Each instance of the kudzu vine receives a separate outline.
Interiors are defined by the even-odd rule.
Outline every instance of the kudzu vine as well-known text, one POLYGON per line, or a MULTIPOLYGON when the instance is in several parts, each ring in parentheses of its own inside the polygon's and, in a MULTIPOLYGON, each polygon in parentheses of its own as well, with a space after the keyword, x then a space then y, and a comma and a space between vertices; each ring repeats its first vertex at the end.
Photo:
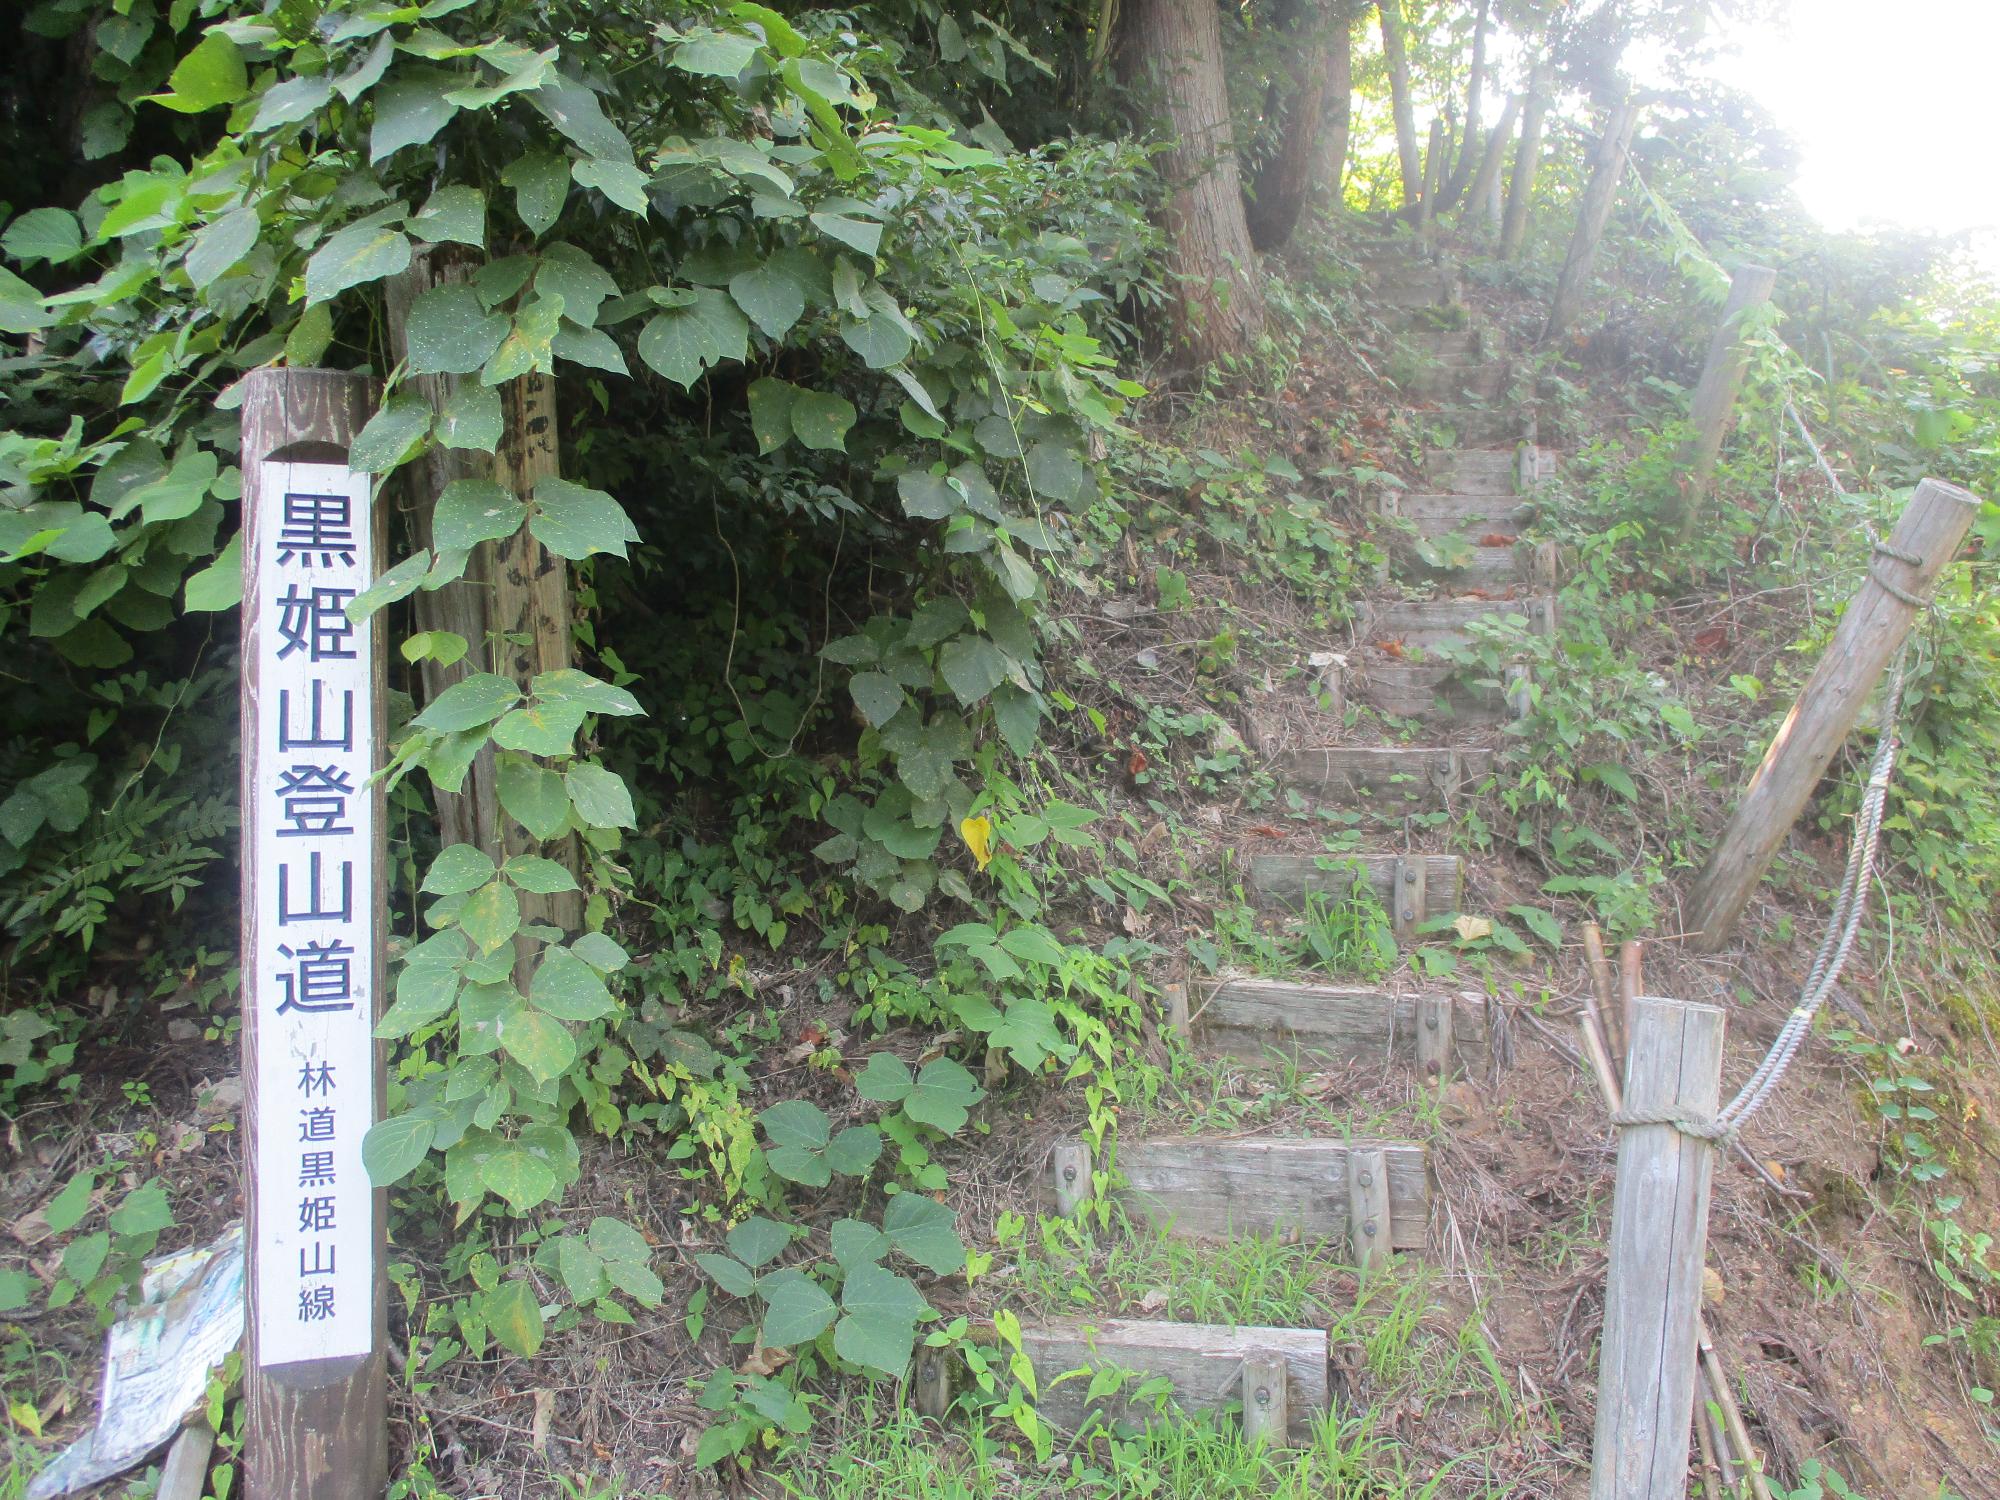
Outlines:
MULTIPOLYGON (((0 245, 27 276, 0 268, 0 332, 33 338, 33 389, 84 412, 56 431, 0 433, 0 568, 31 593, 30 631, 78 668, 114 669, 134 657, 133 638, 238 604, 236 381, 262 363, 373 367, 386 386, 348 461, 388 485, 432 447, 492 454, 504 440, 500 386, 547 374, 603 402, 697 400, 747 428, 763 460, 813 467, 812 517, 917 548, 916 607, 878 616, 823 650, 861 725, 853 778, 819 796, 820 858, 907 913, 944 899, 975 912, 938 940, 942 979, 969 1030, 1029 1070, 1109 1063, 1101 1001, 1124 1005, 1126 964, 1058 944, 1018 856, 1044 842, 1088 844, 1090 811, 1059 802, 1032 812, 999 773, 998 749, 1026 756, 1051 712, 1037 609, 1102 481, 1090 451, 1141 388, 1118 376, 1097 319, 1138 284, 1146 241, 1095 238, 1059 206, 1062 152, 1014 153, 991 123, 967 136, 917 96, 891 56, 832 16, 684 2, 624 11, 570 0, 336 4, 56 0, 36 13, 46 31, 89 26, 117 95, 92 110, 85 138, 99 156, 164 130, 175 144, 68 209, 41 207, 12 221, 0 245), (384 346, 384 289, 444 246, 469 270, 414 297, 400 364, 384 346), (421 376, 460 377, 438 407, 415 386, 421 376), (1057 204, 1040 223, 1008 204, 1057 204)), ((481 668, 426 701, 399 729, 387 774, 399 790, 415 772, 447 794, 490 749, 503 813, 541 847, 576 839, 581 863, 447 845, 415 881, 419 930, 402 953, 379 1035, 396 1045, 390 1111, 365 1146, 373 1180, 442 1194, 459 1226, 498 1209, 521 1225, 560 1201, 581 1172, 575 1121, 619 1129, 610 1089, 636 1084, 681 1119, 737 1220, 701 1267, 753 1313, 760 1346, 807 1347, 875 1375, 901 1371, 931 1311, 907 1270, 971 1273, 930 1147, 964 1127, 985 1090, 958 1060, 874 1054, 852 1077, 877 1119, 841 1128, 803 1099, 749 1114, 705 1042, 630 993, 631 959, 612 926, 638 818, 630 788, 597 749, 600 722, 642 714, 643 683, 569 668, 517 679, 481 668), (772 1215, 786 1191, 868 1183, 888 1160, 891 1193, 877 1218, 841 1217, 821 1248, 772 1215), (584 929, 567 933, 524 917, 523 896, 586 893, 584 929)), ((494 478, 458 479, 436 497, 424 546, 404 550, 353 609, 372 613, 460 581, 475 548, 526 532, 583 576, 642 540, 625 507, 604 487, 548 476, 520 494, 494 478)), ((515 1262, 473 1254, 457 1330, 532 1355, 547 1331, 535 1269, 613 1322, 664 1296, 643 1235, 617 1217, 519 1234, 515 1262)), ((719 1459, 798 1412, 789 1388, 721 1371, 702 1400, 719 1417, 703 1455, 719 1459)), ((24 784, 0 815, 9 850, 77 826, 84 762, 70 756, 24 784)), ((404 641, 404 661, 498 667, 496 644, 428 629, 404 641)), ((989 69, 1020 47, 996 27, 976 45, 989 69)), ((1108 1129, 1107 1083, 1092 1094, 1094 1129, 1108 1129)))

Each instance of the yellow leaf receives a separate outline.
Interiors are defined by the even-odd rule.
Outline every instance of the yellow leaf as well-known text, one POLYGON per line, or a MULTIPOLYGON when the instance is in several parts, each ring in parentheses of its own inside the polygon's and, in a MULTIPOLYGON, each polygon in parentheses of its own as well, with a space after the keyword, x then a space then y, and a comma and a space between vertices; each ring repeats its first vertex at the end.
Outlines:
POLYGON ((9 1404, 8 1412, 13 1421, 32 1436, 38 1439, 43 1436, 42 1421, 39 1413, 32 1403, 25 1401, 16 1401, 9 1404))
POLYGON ((1485 918, 1466 915, 1461 915, 1455 919, 1453 926, 1459 937, 1466 941, 1490 937, 1493 929, 1491 921, 1485 918))
POLYGON ((960 820, 958 829, 962 839, 972 854, 980 871, 984 871, 991 861, 993 850, 992 838, 994 825, 988 817, 981 815, 960 820))

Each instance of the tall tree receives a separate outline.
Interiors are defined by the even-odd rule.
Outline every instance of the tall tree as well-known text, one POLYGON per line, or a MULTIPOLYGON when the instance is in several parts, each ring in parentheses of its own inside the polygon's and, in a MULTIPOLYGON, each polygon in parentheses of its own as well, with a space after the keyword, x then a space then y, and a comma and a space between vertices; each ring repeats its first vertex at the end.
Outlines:
MULTIPOLYGON (((1517 93, 1510 95, 1499 121, 1487 139, 1479 167, 1473 178, 1465 204, 1465 213, 1469 215, 1483 212, 1498 200, 1497 190, 1506 147, 1513 134, 1522 106, 1522 96, 1517 93)), ((1496 212, 1493 216, 1497 223, 1498 216, 1496 212)))
POLYGON ((1491 5, 1489 0, 1480 0, 1473 36, 1470 75, 1467 87, 1464 129, 1452 169, 1433 212, 1434 216, 1450 210, 1466 189, 1481 158, 1481 118, 1486 67, 1486 54, 1491 5))
POLYGON ((1389 78, 1396 138, 1406 209, 1415 207, 1422 199, 1424 169, 1416 133, 1401 0, 1380 0, 1379 7, 1384 56, 1389 78))
POLYGON ((1245 211, 1224 73, 1218 9, 1213 0, 1134 0, 1125 7, 1125 33, 1120 58, 1121 72, 1165 118, 1167 144, 1156 161, 1168 189, 1163 218, 1168 243, 1167 264, 1175 295, 1173 311, 1177 342, 1200 363, 1247 351, 1265 328, 1265 313, 1245 211))
POLYGON ((1553 341, 1565 331, 1577 311, 1590 276, 1598 244, 1612 212, 1640 115, 1640 105, 1627 100, 1610 109, 1594 155, 1591 176, 1582 196, 1578 220, 1541 337, 1543 342, 1553 341))
POLYGON ((1500 244, 1501 258, 1510 260, 1519 254, 1524 238, 1541 151, 1544 126, 1553 81, 1551 69, 1545 59, 1537 62, 1531 74, 1527 101, 1524 108, 1523 127, 1507 198, 1500 244))
POLYGON ((1354 0, 1290 0, 1278 16, 1299 42, 1297 82, 1289 95, 1282 93, 1275 78, 1266 112, 1272 143, 1259 166, 1245 207, 1252 243, 1260 250, 1278 249, 1289 240, 1310 200, 1323 195, 1338 200, 1346 156, 1351 112, 1352 27, 1355 11, 1354 0))

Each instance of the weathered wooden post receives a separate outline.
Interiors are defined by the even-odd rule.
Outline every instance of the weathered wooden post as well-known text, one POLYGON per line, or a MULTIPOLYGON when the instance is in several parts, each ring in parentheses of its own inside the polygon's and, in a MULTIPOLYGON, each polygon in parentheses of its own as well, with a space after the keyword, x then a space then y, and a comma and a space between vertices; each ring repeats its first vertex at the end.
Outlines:
POLYGON ((1348 1195, 1351 1256, 1358 1270, 1371 1272, 1389 1263, 1393 1242, 1387 1154, 1380 1146, 1353 1149, 1348 1156, 1348 1195))
POLYGON ((1245 1355, 1242 1370, 1242 1432, 1247 1441, 1282 1448, 1287 1442, 1290 1423, 1288 1396, 1288 1366, 1281 1352, 1257 1350, 1245 1355))
POLYGON ((1052 1151, 1051 1172, 1054 1199, 1058 1216, 1068 1218, 1075 1217, 1089 1198, 1092 1186, 1092 1169, 1089 1151, 1080 1140, 1066 1139, 1057 1143, 1052 1151))
POLYGON ((1724 1017, 1716 1007, 1643 996, 1636 1005, 1622 1110, 1613 1116, 1621 1128, 1611 1224, 1592 1471, 1591 1500, 1679 1500, 1685 1493, 1695 1392, 1695 1357, 1712 1169, 1712 1143, 1700 1131, 1718 1110, 1724 1017))
POLYGON ((264 368, 245 377, 242 413, 242 1025, 248 1266, 246 1491, 247 1500, 362 1500, 386 1489, 386 1193, 372 1188, 361 1155, 362 1138, 378 1117, 385 1088, 383 1051, 371 1036, 384 999, 387 868, 383 787, 373 783, 386 737, 385 642, 374 621, 350 619, 346 606, 380 574, 387 521, 368 476, 347 468, 348 446, 373 409, 376 388, 368 377, 332 371, 264 368))
POLYGON ((1874 548, 1864 582, 1851 601, 1814 672, 1776 734, 1695 884, 1683 926, 1695 950, 1714 953, 1728 938, 1751 895, 1864 706, 1867 697, 1904 642, 1940 572, 1953 558, 1982 503, 1976 496, 1944 481, 1927 478, 1918 485, 1888 542, 1874 548))
POLYGON ((949 1409, 951 1398, 951 1370, 946 1351, 927 1347, 917 1350, 910 1382, 911 1403, 920 1415, 941 1420, 949 1409))
POLYGON ((1609 113, 1594 157, 1592 171, 1582 199, 1578 219, 1540 341, 1547 343, 1560 336, 1576 313, 1589 280, 1599 242, 1613 210, 1640 112, 1638 104, 1628 101, 1615 106, 1609 113))
POLYGON ((1735 271, 1720 322, 1715 329, 1690 407, 1693 434, 1680 456, 1680 532, 1683 545, 1691 538, 1709 490, 1723 437, 1742 387, 1747 361, 1747 348, 1740 334, 1748 312, 1769 302, 1775 286, 1776 271, 1765 267, 1746 264, 1735 271))

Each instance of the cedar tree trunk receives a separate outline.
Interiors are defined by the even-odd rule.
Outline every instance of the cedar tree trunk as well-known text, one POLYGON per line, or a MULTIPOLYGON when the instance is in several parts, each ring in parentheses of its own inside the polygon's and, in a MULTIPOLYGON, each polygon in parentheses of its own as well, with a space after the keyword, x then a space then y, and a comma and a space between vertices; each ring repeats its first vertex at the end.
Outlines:
POLYGON ((1224 75, 1219 18, 1214 0, 1129 0, 1121 65, 1129 82, 1144 84, 1145 100, 1163 113, 1169 145, 1156 159, 1168 190, 1163 219, 1168 245, 1168 272, 1175 291, 1174 319, 1177 342, 1200 364, 1247 352, 1265 327, 1265 313, 1244 207, 1224 75))
POLYGON ((1390 81, 1394 122, 1406 210, 1421 202, 1423 186, 1423 169, 1416 133, 1400 0, 1379 0, 1384 55, 1390 81))
POLYGON ((1308 203, 1323 194, 1337 200, 1346 153, 1351 106, 1351 50, 1352 0, 1322 0, 1309 11, 1296 17, 1294 34, 1300 42, 1300 72, 1290 96, 1277 98, 1268 112, 1278 139, 1260 166, 1245 210, 1252 243, 1260 250, 1279 249, 1290 239, 1308 203))
POLYGON ((1471 74, 1467 89, 1464 131, 1453 167, 1434 210, 1434 217, 1449 210, 1465 191, 1481 158, 1480 139, 1490 0, 1480 0, 1472 45, 1471 74))
POLYGON ((1542 140, 1551 82, 1550 71, 1545 62, 1537 65, 1531 75, 1528 98, 1524 109, 1523 128, 1507 199, 1500 245, 1501 259, 1512 260, 1519 254, 1524 240, 1542 145, 1542 140))

